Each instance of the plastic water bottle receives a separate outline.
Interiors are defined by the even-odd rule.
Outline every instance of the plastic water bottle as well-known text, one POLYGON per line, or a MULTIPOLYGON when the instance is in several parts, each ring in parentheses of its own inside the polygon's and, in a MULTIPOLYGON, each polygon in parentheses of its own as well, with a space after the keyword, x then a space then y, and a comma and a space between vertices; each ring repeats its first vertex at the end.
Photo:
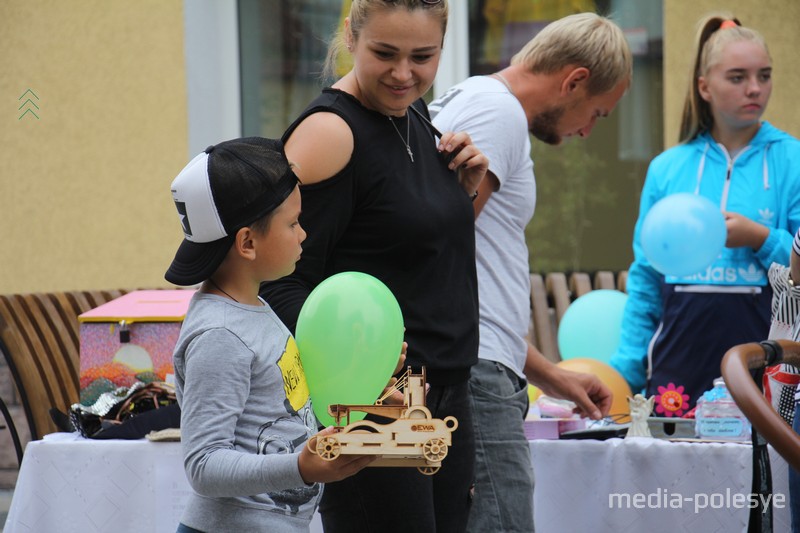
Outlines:
POLYGON ((722 377, 714 379, 712 389, 704 393, 697 403, 697 408, 695 416, 696 422, 695 430, 698 437, 705 439, 737 441, 748 441, 751 437, 751 428, 750 423, 738 407, 731 396, 722 377))

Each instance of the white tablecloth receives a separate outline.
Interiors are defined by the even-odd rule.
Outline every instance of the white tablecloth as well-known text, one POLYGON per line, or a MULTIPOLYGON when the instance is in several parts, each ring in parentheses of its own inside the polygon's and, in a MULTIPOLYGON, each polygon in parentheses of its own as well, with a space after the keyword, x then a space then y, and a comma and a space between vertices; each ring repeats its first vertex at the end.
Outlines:
MULTIPOLYGON (((3 533, 174 533, 191 490, 184 473, 180 442, 152 442, 145 440, 85 440, 74 434, 62 434, 47 435, 44 440, 34 441, 27 445, 3 533)), ((321 522, 317 514, 311 526, 311 532, 321 532, 321 522)))
MULTIPOLYGON (((752 483, 752 448, 748 445, 725 443, 690 443, 638 438, 601 440, 543 440, 530 442, 535 475, 534 514, 537 533, 577 531, 639 532, 643 531, 673 533, 678 531, 717 532, 746 531, 749 513, 748 505, 752 483)), ((789 531, 788 464, 770 448, 774 496, 778 496, 773 507, 774 532, 789 531)))
MULTIPOLYGON (((751 449, 749 445, 709 443, 676 443, 652 439, 613 439, 606 441, 530 441, 535 473, 534 513, 537 533, 576 531, 640 531, 673 533, 677 531, 745 531, 749 512, 743 499, 737 508, 735 493, 746 499, 751 490, 751 449), (610 505, 609 494, 630 495, 630 506, 624 509, 624 495, 610 505), (635 494, 645 505, 635 508, 635 494), (677 496, 681 498, 681 508, 674 508, 677 496), (695 510, 706 499, 705 508, 695 510)), ((69 434, 54 434, 28 444, 4 529, 4 533, 175 532, 190 489, 183 470, 180 443, 154 443, 144 440, 91 441, 69 434)), ((783 495, 784 505, 773 509, 776 532, 789 530, 788 490, 788 465, 771 450, 774 495, 783 495)), ((316 514, 310 531, 321 532, 320 516, 316 514)))

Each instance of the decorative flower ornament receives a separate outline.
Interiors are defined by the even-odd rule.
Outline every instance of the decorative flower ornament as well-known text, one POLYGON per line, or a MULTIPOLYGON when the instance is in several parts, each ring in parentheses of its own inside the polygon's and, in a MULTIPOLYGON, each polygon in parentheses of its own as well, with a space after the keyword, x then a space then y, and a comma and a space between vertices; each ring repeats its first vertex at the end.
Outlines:
POLYGON ((689 395, 684 393, 684 386, 680 386, 676 387, 674 383, 669 383, 667 387, 661 386, 657 386, 658 394, 655 398, 656 407, 655 408, 656 413, 660 414, 665 417, 682 416, 686 410, 688 410, 689 395))

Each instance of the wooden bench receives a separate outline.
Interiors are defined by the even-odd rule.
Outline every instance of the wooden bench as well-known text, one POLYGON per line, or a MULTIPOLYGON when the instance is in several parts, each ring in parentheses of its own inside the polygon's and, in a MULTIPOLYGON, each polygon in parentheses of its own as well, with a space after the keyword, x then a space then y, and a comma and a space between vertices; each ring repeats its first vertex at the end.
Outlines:
POLYGON ((558 325, 570 304, 579 297, 594 289, 619 290, 624 292, 627 278, 627 270, 615 274, 609 271, 598 271, 592 276, 583 272, 575 272, 568 274, 557 272, 544 274, 531 273, 531 326, 529 332, 529 339, 549 361, 557 362, 561 360, 557 339, 558 325))
POLYGON ((80 291, 0 295, 0 348, 6 360, 14 380, 30 431, 31 440, 40 439, 43 435, 57 430, 49 411, 53 407, 67 414, 71 405, 79 401, 79 315, 130 291, 121 289, 104 291, 80 291))

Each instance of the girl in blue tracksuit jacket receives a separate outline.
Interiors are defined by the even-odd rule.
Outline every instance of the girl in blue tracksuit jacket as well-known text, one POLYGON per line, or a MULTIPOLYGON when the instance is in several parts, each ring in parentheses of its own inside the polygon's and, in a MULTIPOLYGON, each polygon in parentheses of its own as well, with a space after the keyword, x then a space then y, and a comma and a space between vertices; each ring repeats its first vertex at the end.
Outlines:
POLYGON ((691 409, 703 392, 711 388, 713 379, 721 375, 720 361, 727 350, 737 344, 766 340, 770 325, 771 290, 766 274, 771 263, 788 264, 793 235, 800 225, 800 141, 760 120, 771 93, 771 60, 762 36, 733 20, 712 16, 702 23, 692 86, 686 103, 681 130, 681 144, 662 153, 650 163, 641 198, 640 211, 633 235, 634 259, 627 282, 628 301, 625 307, 620 345, 610 364, 623 374, 635 393, 646 389, 646 396, 655 395, 657 416, 679 416, 691 409), (664 276, 652 267, 644 256, 640 236, 642 224, 651 207, 664 196, 684 192, 701 195, 717 203, 725 216, 728 236, 724 250, 706 270, 687 277, 664 276))

